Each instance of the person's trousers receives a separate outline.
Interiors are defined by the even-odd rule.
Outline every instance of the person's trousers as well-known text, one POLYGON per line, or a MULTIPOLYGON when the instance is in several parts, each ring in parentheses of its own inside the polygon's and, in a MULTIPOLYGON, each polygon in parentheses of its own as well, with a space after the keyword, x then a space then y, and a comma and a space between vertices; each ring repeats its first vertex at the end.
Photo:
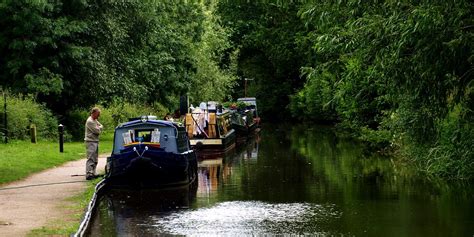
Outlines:
POLYGON ((96 175, 96 169, 98 161, 98 142, 86 142, 86 152, 87 156, 86 169, 86 177, 92 177, 96 175))

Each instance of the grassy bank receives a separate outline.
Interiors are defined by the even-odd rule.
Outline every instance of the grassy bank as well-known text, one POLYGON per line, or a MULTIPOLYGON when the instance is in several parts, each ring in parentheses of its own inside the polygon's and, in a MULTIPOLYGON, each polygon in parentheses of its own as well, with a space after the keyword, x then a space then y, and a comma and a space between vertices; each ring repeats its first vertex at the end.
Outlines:
MULTIPOLYGON (((40 141, 36 144, 33 144, 28 141, 12 141, 7 144, 0 144, 0 184, 6 183, 24 178, 34 173, 63 164, 68 161, 77 160, 85 157, 85 147, 83 142, 69 142, 64 144, 64 153, 59 153, 59 145, 57 142, 49 141, 40 141)), ((100 145, 100 153, 106 153, 111 151, 112 147, 112 134, 107 134, 102 137, 100 145)))
MULTIPOLYGON (((85 147, 83 142, 68 142, 64 144, 64 153, 59 153, 59 146, 57 142, 49 141, 41 141, 34 145, 28 141, 20 141, 16 140, 6 144, 0 144, 0 184, 3 184, 24 178, 34 173, 63 164, 69 161, 81 159, 85 157, 85 147)), ((69 198, 62 207, 66 214, 65 218, 52 220, 45 226, 31 231, 27 236, 67 236, 76 231, 86 208, 94 192, 95 185, 101 180, 98 179, 88 182, 86 190, 79 195, 69 198)), ((112 134, 104 134, 101 139, 99 150, 101 154, 110 152, 112 148, 112 134)))
POLYGON ((86 190, 80 194, 76 196, 72 197, 67 200, 67 204, 62 207, 68 213, 65 218, 52 220, 45 226, 33 230, 28 233, 28 236, 69 236, 77 231, 84 214, 84 211, 87 207, 94 193, 96 184, 102 179, 97 179, 88 182, 86 190))

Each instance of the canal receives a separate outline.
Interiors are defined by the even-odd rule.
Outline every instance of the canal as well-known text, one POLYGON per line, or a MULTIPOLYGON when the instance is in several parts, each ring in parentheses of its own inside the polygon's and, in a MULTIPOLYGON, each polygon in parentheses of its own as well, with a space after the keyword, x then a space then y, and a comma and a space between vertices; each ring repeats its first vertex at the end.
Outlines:
POLYGON ((463 183, 437 181, 418 176, 411 167, 406 167, 389 158, 365 151, 362 145, 350 139, 338 137, 330 127, 277 125, 264 127, 260 134, 224 156, 204 160, 199 163, 199 181, 197 185, 167 190, 130 191, 118 190, 109 192, 101 198, 96 214, 92 220, 91 236, 151 236, 164 235, 215 236, 272 235, 368 236, 474 236, 474 186, 463 183))

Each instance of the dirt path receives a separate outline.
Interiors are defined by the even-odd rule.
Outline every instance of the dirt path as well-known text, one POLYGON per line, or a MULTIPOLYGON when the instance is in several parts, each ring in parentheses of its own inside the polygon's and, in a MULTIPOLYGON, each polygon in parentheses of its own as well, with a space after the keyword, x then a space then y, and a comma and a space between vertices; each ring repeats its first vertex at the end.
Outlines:
MULTIPOLYGON (((57 219, 63 219, 67 217, 66 209, 60 207, 66 203, 66 199, 83 192, 86 187, 85 176, 70 176, 73 175, 83 175, 85 172, 85 167, 86 159, 69 162, 59 167, 46 170, 30 176, 23 180, 10 183, 4 186, 0 186, 0 236, 25 236, 29 231, 46 225, 49 221, 57 219), (59 183, 62 184, 46 185, 40 185, 38 184, 59 183), (31 187, 17 188, 24 186, 29 186, 31 187), (62 182, 69 182, 71 183, 60 183, 62 182)), ((97 170, 98 173, 103 173, 106 160, 106 155, 100 155, 97 170)))

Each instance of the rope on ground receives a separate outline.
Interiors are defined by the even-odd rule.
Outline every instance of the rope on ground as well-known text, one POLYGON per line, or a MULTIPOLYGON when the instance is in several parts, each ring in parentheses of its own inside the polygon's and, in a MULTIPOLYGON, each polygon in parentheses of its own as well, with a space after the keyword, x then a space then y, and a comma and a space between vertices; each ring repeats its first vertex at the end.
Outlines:
POLYGON ((79 181, 68 181, 62 182, 46 183, 34 184, 30 185, 20 186, 10 187, 0 188, 0 191, 7 190, 18 189, 34 187, 41 186, 57 185, 62 184, 78 183, 87 182, 86 180, 81 180, 79 181))

